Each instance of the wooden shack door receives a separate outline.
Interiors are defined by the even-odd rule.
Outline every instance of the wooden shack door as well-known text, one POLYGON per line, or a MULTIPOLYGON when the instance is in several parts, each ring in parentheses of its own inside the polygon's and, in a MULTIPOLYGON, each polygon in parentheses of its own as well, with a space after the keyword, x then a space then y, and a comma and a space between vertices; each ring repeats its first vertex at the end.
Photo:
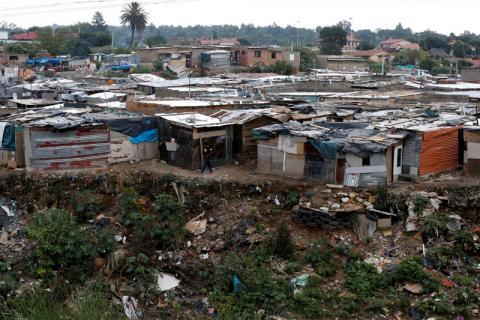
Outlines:
POLYGON ((346 159, 337 159, 336 172, 336 183, 339 184, 344 184, 345 171, 346 163, 346 159))

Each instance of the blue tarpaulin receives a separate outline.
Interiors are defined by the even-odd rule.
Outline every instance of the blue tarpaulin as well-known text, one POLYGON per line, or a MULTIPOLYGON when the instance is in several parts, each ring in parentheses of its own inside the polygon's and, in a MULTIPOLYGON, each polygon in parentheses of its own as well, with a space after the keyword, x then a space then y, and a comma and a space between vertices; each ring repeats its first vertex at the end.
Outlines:
POLYGON ((15 144, 15 127, 14 125, 9 123, 10 124, 7 124, 4 130, 2 142, 2 150, 13 151, 17 150, 16 149, 15 144))
POLYGON ((330 159, 336 159, 337 155, 337 152, 342 146, 337 143, 338 142, 328 141, 310 141, 311 143, 323 157, 330 159))
POLYGON ((158 136, 157 129, 153 129, 142 132, 140 135, 139 135, 135 137, 130 137, 130 142, 134 144, 138 144, 148 142, 154 142, 158 141, 158 136))

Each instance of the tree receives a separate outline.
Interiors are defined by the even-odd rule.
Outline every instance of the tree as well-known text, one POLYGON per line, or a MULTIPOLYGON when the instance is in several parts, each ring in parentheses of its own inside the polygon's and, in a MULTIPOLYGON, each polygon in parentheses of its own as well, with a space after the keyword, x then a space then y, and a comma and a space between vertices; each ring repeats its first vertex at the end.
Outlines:
POLYGON ((65 46, 65 50, 70 56, 75 57, 83 57, 88 56, 91 52, 89 44, 87 41, 80 39, 71 39, 66 42, 65 46))
POLYGON ((92 19, 92 24, 95 30, 99 32, 103 32, 107 31, 108 28, 103 16, 100 12, 96 11, 92 19))
POLYGON ((320 49, 323 54, 341 54, 341 50, 343 46, 347 44, 347 33, 341 25, 334 26, 326 27, 320 29, 319 36, 321 41, 321 45, 320 49))
POLYGON ((61 32, 55 32, 49 27, 42 29, 38 30, 38 37, 41 48, 45 50, 49 53, 54 56, 64 53, 65 37, 61 32))
POLYGON ((120 18, 122 25, 127 25, 128 24, 131 31, 131 37, 129 47, 132 48, 134 40, 135 32, 140 32, 140 33, 144 31, 146 27, 148 19, 148 15, 138 2, 133 1, 129 4, 122 10, 122 14, 120 18))
POLYGON ((305 47, 301 47, 296 50, 300 52, 300 70, 302 71, 306 71, 307 69, 311 69, 316 67, 316 54, 310 49, 305 47))
POLYGON ((166 40, 162 35, 158 34, 157 35, 153 35, 147 38, 146 39, 146 43, 150 48, 159 46, 166 43, 166 40))
POLYGON ((358 47, 357 48, 358 50, 365 51, 371 50, 375 48, 375 44, 371 42, 367 41, 361 41, 358 47))
POLYGON ((418 51, 409 49, 403 49, 396 53, 395 54, 395 58, 394 60, 395 64, 400 65, 415 65, 420 56, 418 51))

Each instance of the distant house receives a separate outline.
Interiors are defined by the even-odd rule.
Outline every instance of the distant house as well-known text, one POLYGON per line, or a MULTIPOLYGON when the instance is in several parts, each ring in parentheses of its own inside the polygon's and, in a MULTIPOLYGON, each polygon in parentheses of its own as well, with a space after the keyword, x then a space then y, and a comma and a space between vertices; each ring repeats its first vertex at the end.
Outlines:
POLYGON ((1 66, 0 64, 0 84, 11 84, 15 82, 18 78, 19 74, 19 68, 15 66, 1 66))
POLYGON ((385 51, 381 49, 371 49, 373 50, 363 51, 354 51, 349 54, 354 57, 361 58, 374 62, 378 63, 382 62, 382 58, 383 60, 384 58, 386 63, 390 63, 393 59, 393 56, 385 51))
POLYGON ((404 49, 416 50, 416 51, 420 50, 420 48, 419 44, 410 42, 410 41, 402 39, 388 39, 380 43, 380 48, 388 52, 392 52, 397 51, 404 49))
POLYGON ((428 52, 430 57, 437 59, 442 58, 450 58, 450 56, 444 49, 436 48, 431 48, 428 52))
POLYGON ((215 39, 207 38, 203 37, 205 38, 200 38, 196 40, 196 44, 203 46, 233 46, 238 45, 240 44, 237 38, 225 38, 215 39))
POLYGON ((317 67, 321 69, 326 69, 334 71, 352 72, 364 70, 365 66, 364 60, 360 57, 348 56, 343 55, 333 56, 325 56, 317 56, 316 61, 317 59, 317 67))
POLYGON ((463 81, 468 82, 473 82, 480 83, 480 66, 478 67, 473 67, 463 68, 461 72, 462 78, 463 81))
POLYGON ((39 36, 37 32, 28 32, 26 33, 21 33, 15 34, 12 36, 12 40, 21 41, 37 41, 39 36))
POLYGON ((203 75, 207 75, 214 74, 220 72, 226 72, 230 68, 231 56, 231 52, 226 50, 214 50, 201 53, 201 63, 202 71, 203 75))
POLYGON ((26 63, 26 62, 28 58, 28 54, 7 53, 1 53, 0 51, 0 64, 3 65, 15 65, 22 64, 26 63))
POLYGON ((348 35, 347 36, 347 42, 345 46, 342 49, 343 52, 350 52, 356 50, 357 48, 360 44, 360 40, 359 40, 350 34, 348 35))
POLYGON ((232 54, 232 64, 246 67, 250 67, 258 64, 268 66, 275 64, 278 61, 284 61, 294 66, 298 71, 300 67, 300 52, 286 50, 276 47, 265 47, 243 46, 235 46, 231 48, 232 54))

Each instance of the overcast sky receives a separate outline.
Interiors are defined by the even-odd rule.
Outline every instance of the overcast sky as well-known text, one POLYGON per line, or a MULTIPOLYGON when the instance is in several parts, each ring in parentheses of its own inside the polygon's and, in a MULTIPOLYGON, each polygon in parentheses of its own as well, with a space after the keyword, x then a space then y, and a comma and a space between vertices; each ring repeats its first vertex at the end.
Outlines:
MULTIPOLYGON (((415 31, 422 31, 428 29, 444 33, 454 32, 458 34, 466 30, 476 33, 480 33, 479 15, 480 11, 480 0, 312 0, 149 0, 138 0, 150 14, 150 22, 156 25, 166 24, 170 25, 219 24, 231 24, 252 23, 256 25, 268 25, 275 23, 282 26, 291 25, 312 28, 334 24, 339 21, 351 18, 354 30, 363 29, 393 28, 400 22, 406 27, 410 27, 415 31)), ((56 24, 63 25, 89 21, 96 10, 102 12, 108 24, 119 25, 119 17, 121 9, 128 0, 25 0, 20 1, 0 0, 0 20, 11 22, 23 27, 52 25, 56 24)))

